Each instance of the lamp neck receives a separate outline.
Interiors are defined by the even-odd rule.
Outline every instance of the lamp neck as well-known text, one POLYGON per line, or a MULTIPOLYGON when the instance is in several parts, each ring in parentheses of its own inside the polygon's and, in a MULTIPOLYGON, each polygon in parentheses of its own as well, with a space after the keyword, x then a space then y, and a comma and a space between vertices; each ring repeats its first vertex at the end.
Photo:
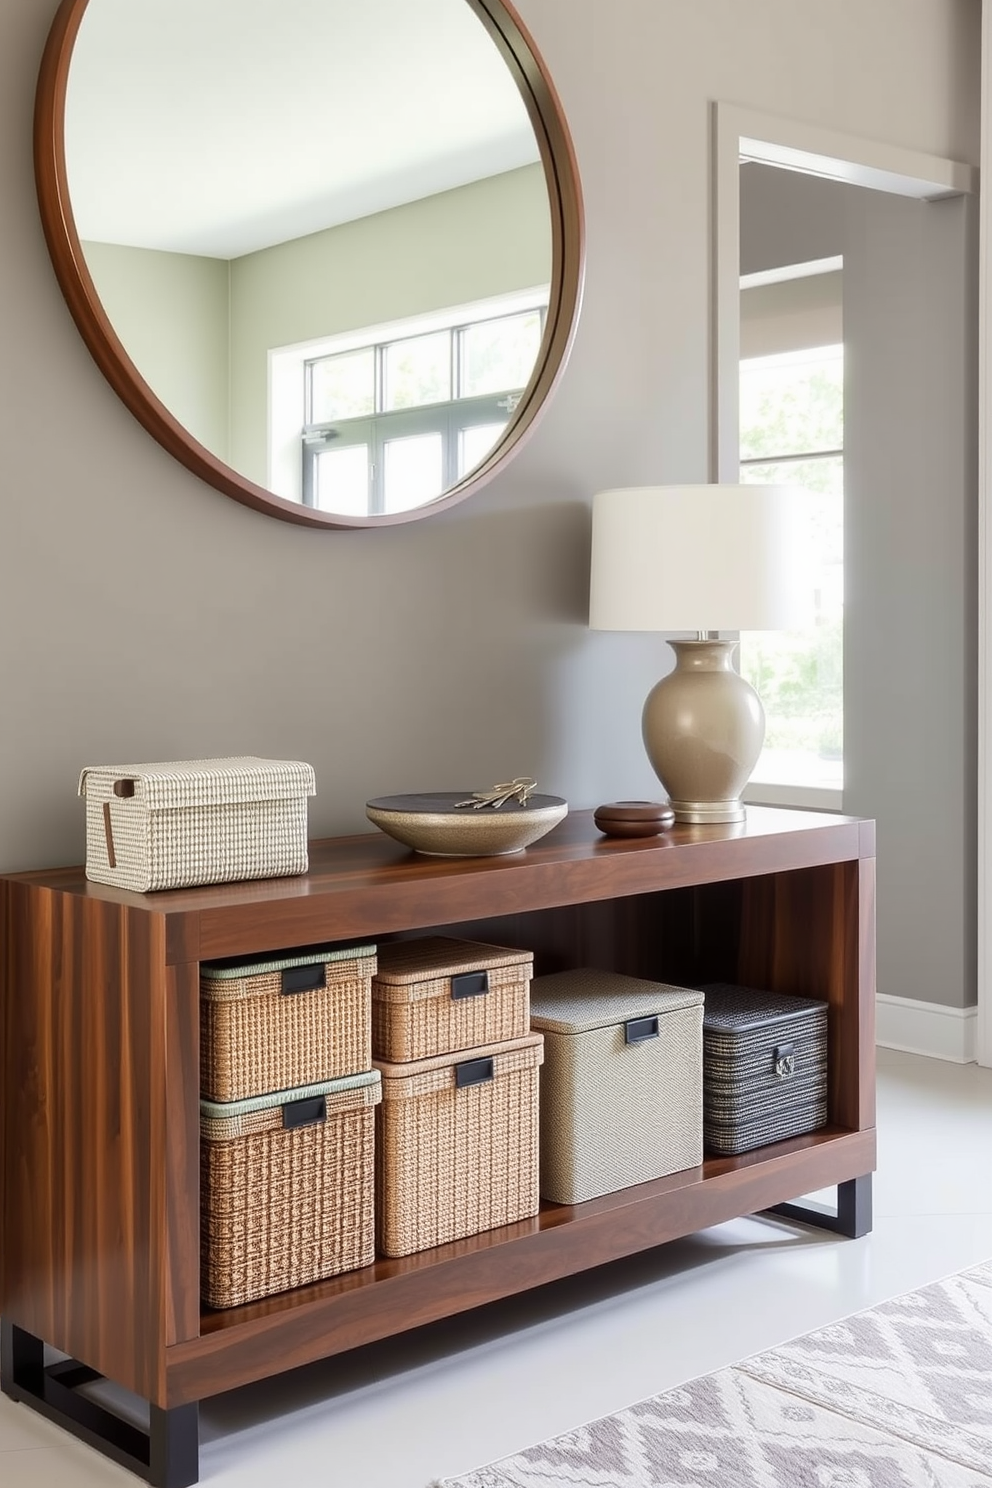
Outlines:
POLYGON ((738 643, 736 639, 709 638, 705 634, 702 638, 668 640, 676 655, 676 671, 682 672, 693 671, 700 672, 733 671, 732 658, 738 643))

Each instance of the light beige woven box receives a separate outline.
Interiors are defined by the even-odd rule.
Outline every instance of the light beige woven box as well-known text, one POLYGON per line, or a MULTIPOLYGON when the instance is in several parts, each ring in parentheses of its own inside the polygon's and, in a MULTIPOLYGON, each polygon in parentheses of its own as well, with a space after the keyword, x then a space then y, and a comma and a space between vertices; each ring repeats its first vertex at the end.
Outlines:
POLYGON ((529 1033, 529 988, 533 967, 532 952, 445 937, 437 936, 380 946, 377 973, 373 980, 373 1057, 392 1062, 411 1061, 522 1037, 529 1033))
POLYGON ((539 1208, 539 1136, 538 1129, 539 1075, 544 1040, 533 1034, 517 1040, 409 1064, 379 1064, 383 1097, 377 1112, 376 1217, 378 1251, 387 1256, 402 1256, 533 1216, 539 1208))
POLYGON ((545 1036, 545 1061, 541 1076, 541 1194, 549 1200, 570 1205, 702 1163, 702 992, 586 968, 536 978, 532 984, 531 1021, 545 1036))
POLYGON ((86 876, 91 880, 140 892, 302 873, 308 868, 307 797, 316 794, 313 767, 301 762, 241 757, 131 765, 86 767, 80 774, 78 793, 86 799, 86 876))
POLYGON ((200 964, 200 1094, 206 1100, 228 1102, 371 1070, 371 980, 376 968, 375 946, 316 948, 286 954, 200 964))
POLYGON ((380 1079, 374 1071, 230 1105, 201 1101, 201 1295, 210 1307, 227 1308, 373 1263, 374 1257, 374 1108, 380 1098, 380 1079))

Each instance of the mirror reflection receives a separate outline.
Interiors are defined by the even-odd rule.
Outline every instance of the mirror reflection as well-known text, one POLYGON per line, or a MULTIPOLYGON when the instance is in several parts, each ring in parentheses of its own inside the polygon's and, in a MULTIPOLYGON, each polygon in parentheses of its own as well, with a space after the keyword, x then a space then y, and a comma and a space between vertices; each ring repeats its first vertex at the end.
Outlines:
POLYGON ((146 384, 198 442, 245 478, 285 499, 343 515, 388 514, 430 503, 459 482, 498 445, 526 388, 543 343, 552 265, 551 211, 538 145, 523 100, 495 44, 467 0, 89 0, 73 49, 66 96, 65 147, 69 195, 86 265, 112 327, 146 384))

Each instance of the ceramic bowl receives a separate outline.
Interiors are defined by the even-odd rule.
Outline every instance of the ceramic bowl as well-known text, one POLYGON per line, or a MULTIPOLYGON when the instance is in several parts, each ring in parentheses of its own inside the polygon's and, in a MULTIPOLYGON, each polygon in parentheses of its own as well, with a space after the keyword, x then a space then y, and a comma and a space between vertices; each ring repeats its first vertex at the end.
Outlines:
POLYGON ((455 803, 472 797, 471 791, 430 794, 413 794, 377 798, 366 802, 366 816, 383 832, 416 851, 430 855, 460 857, 503 855, 520 852, 546 834, 566 816, 568 808, 566 800, 555 796, 533 794, 523 806, 512 800, 497 809, 488 806, 455 808, 455 803))

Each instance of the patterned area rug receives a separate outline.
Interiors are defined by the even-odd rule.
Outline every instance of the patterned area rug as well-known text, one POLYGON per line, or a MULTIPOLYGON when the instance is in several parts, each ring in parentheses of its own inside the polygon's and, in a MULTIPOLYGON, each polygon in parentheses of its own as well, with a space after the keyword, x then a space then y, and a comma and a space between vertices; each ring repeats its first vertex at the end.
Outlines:
POLYGON ((992 1488, 992 1262, 905 1295, 471 1473, 435 1484, 434 1488, 711 1488, 992 1488))

